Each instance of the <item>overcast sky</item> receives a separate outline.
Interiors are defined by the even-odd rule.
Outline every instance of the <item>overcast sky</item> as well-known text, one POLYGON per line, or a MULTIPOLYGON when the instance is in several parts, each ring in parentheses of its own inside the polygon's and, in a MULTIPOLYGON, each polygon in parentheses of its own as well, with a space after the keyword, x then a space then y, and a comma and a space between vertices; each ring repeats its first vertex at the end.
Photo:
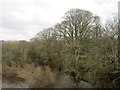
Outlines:
POLYGON ((61 19, 65 12, 71 9, 72 8, 77 8, 91 11, 94 14, 100 16, 103 21, 107 20, 108 19, 112 16, 116 14, 117 16, 118 1, 120 0, 0 0, 0 40, 28 40, 33 37, 37 33, 45 28, 52 26, 58 22, 60 22, 61 19))

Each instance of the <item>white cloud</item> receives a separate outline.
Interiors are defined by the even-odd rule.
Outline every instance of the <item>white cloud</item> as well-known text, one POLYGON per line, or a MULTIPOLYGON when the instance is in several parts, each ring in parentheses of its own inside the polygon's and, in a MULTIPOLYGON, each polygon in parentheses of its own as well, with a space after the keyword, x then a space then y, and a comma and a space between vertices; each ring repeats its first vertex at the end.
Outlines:
POLYGON ((102 20, 106 20, 106 19, 110 18, 111 14, 117 13, 117 6, 118 0, 1 0, 0 3, 0 12, 2 13, 0 17, 1 20, 0 25, 0 40, 19 40, 23 39, 28 40, 32 37, 38 32, 44 28, 51 26, 60 21, 62 16, 64 15, 64 13, 72 8, 78 8, 88 10, 92 12, 97 15, 101 16, 102 20))

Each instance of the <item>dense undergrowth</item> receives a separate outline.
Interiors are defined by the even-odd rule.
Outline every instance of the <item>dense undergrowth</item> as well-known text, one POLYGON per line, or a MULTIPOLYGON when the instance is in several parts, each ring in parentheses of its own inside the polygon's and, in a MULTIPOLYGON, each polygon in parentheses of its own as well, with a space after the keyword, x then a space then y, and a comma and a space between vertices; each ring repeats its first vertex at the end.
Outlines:
POLYGON ((14 83, 22 81, 23 82, 27 82, 30 86, 28 87, 35 88, 43 88, 50 84, 53 84, 55 82, 57 74, 57 72, 52 72, 51 68, 48 66, 47 66, 43 68, 39 66, 35 67, 34 65, 30 64, 24 64, 26 65, 22 68, 23 67, 19 67, 11 66, 13 67, 7 66, 6 67, 3 63, 4 67, 3 65, 3 80, 6 80, 11 83, 14 83))

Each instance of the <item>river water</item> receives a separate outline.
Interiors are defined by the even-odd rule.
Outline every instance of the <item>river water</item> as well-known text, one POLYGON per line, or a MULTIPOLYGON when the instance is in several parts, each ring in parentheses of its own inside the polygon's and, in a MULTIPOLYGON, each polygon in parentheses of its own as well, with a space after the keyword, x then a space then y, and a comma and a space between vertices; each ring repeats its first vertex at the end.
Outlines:
MULTIPOLYGON (((61 74, 57 79, 57 80, 54 84, 50 85, 46 86, 48 87, 57 88, 73 88, 74 84, 74 82, 71 76, 70 76, 66 74, 61 74)), ((12 84, 6 81, 5 83, 4 81, 2 87, 5 88, 29 88, 30 85, 28 83, 24 82, 12 83, 12 84)), ((80 81, 78 84, 78 88, 92 88, 94 87, 90 84, 84 81, 80 81)))

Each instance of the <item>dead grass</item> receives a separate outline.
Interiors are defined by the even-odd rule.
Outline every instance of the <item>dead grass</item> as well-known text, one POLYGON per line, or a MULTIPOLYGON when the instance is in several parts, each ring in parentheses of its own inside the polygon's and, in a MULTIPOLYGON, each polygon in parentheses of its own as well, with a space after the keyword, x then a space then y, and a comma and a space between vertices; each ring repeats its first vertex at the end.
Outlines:
POLYGON ((11 67, 7 66, 7 65, 3 67, 3 75, 6 79, 6 77, 9 78, 7 77, 11 78, 12 81, 14 79, 18 82, 20 79, 21 78, 22 82, 24 79, 24 82, 28 82, 31 86, 31 88, 42 88, 46 86, 55 82, 57 73, 56 72, 52 72, 51 68, 48 66, 44 67, 44 70, 43 68, 38 66, 39 67, 34 67, 34 64, 24 64, 24 68, 18 67, 13 67, 15 66, 11 67), (18 79, 19 79, 19 80, 16 80, 15 77, 18 79))

